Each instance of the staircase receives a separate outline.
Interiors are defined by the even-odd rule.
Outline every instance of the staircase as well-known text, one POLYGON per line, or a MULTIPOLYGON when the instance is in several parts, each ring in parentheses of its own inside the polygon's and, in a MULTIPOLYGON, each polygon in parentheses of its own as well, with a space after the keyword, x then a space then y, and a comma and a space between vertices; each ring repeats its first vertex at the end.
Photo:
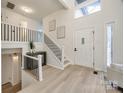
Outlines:
POLYGON ((64 58, 64 68, 71 64, 69 58, 68 60, 65 56, 64 58))
POLYGON ((64 47, 60 47, 57 43, 49 38, 50 37, 45 34, 44 35, 44 41, 47 46, 53 53, 59 61, 63 66, 63 69, 70 64, 70 62, 67 58, 66 56, 65 58, 64 51, 64 47))

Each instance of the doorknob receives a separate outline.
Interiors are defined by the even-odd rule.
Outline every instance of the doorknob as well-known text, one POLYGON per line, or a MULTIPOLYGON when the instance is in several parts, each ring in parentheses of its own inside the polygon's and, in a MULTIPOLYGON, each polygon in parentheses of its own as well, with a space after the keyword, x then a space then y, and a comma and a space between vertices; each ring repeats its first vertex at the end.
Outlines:
POLYGON ((78 51, 75 47, 74 50, 74 51, 78 51))

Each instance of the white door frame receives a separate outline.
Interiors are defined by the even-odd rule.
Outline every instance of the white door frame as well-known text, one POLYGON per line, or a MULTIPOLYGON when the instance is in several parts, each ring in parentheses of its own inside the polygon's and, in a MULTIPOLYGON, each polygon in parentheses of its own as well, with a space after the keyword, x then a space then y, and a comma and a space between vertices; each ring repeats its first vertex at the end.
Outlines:
MULTIPOLYGON (((109 22, 105 22, 104 25, 104 71, 107 72, 107 27, 106 29, 107 25, 107 24, 114 23, 115 25, 115 21, 107 21, 109 22)), ((113 45, 113 38, 112 40, 112 47, 113 45)), ((114 32, 115 28, 115 26, 113 29, 114 32)), ((112 49, 113 51, 113 46, 112 49)), ((112 33, 113 33, 113 32, 112 31, 112 33)), ((112 60, 113 62, 113 59, 112 60)))
MULTIPOLYGON (((76 47, 76 36, 78 31, 82 30, 90 29, 93 33, 93 59, 92 57, 93 63, 92 61, 94 70, 95 68, 95 43, 94 45, 95 41, 95 28, 93 27, 89 27, 91 28, 83 28, 77 29, 77 31, 74 31, 73 35, 74 39, 73 37, 74 41, 73 39, 74 42, 73 49, 77 48, 76 47)), ((76 64, 77 59, 77 55, 75 50, 74 52, 74 64, 76 64)))

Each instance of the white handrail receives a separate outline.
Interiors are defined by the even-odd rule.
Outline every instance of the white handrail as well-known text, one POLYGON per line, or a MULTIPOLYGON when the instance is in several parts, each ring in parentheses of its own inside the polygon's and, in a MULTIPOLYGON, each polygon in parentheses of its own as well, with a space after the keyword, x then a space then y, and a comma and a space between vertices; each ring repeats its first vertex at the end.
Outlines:
POLYGON ((27 55, 23 55, 26 57, 33 59, 38 61, 39 59, 35 57, 27 55))
MULTIPOLYGON (((29 28, 19 25, 12 24, 4 22, 1 22, 1 24, 4 24, 14 26, 24 28, 29 29, 29 28)), ((30 30, 34 31, 41 32, 40 30, 34 29, 31 28, 30 30)))

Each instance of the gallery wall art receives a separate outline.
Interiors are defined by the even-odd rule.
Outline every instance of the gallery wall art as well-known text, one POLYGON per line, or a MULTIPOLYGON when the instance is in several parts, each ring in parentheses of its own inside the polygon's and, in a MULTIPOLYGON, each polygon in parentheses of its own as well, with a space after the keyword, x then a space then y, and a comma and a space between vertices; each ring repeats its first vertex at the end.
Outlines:
POLYGON ((65 38, 65 28, 66 30, 65 26, 58 26, 57 29, 57 39, 61 39, 65 38))
POLYGON ((56 29, 56 20, 53 20, 49 22, 49 31, 55 31, 56 29))

